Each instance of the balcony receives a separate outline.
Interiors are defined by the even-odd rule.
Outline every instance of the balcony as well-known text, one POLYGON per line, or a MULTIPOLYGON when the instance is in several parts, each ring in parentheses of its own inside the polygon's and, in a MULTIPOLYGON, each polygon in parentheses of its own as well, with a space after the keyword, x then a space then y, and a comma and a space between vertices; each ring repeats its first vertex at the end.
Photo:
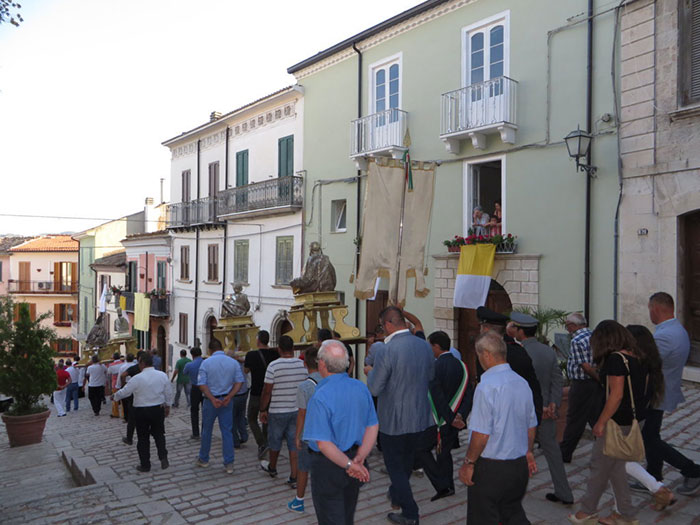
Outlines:
POLYGON ((49 281, 21 280, 11 280, 8 281, 8 290, 10 293, 25 294, 74 294, 78 293, 78 281, 63 282, 49 281))
POLYGON ((351 152, 350 156, 355 162, 359 169, 366 169, 366 158, 370 156, 389 156, 398 159, 402 157, 407 148, 404 144, 408 122, 408 113, 399 109, 394 108, 353 120, 351 124, 351 152))
POLYGON ((191 201, 172 204, 168 206, 168 228, 186 227, 198 225, 215 224, 220 223, 218 216, 218 197, 207 197, 191 201))
POLYGON ((218 195, 218 207, 219 219, 226 219, 249 218, 256 216, 271 215, 294 212, 302 208, 303 202, 303 178, 296 176, 284 176, 221 191, 218 195))
POLYGON ((499 77, 483 82, 474 84, 443 94, 441 104, 441 125, 440 136, 450 153, 458 154, 461 140, 470 139, 475 149, 484 149, 486 145, 486 135, 499 133, 502 143, 515 144, 516 118, 517 82, 507 77, 499 77))
MULTIPOLYGON (((150 316, 155 317, 169 317, 169 310, 170 294, 166 294, 166 297, 155 298, 151 298, 150 303, 150 316)), ((126 298, 126 311, 134 314, 134 292, 124 291, 120 294, 126 298)))

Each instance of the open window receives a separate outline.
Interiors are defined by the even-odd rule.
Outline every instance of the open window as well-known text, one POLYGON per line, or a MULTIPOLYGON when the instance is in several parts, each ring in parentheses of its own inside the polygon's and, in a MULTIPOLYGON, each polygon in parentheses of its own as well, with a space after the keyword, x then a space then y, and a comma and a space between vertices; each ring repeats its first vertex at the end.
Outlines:
POLYGON ((479 163, 466 163, 466 190, 464 212, 464 231, 466 236, 471 230, 473 234, 489 236, 505 233, 504 180, 504 159, 495 159, 479 163))

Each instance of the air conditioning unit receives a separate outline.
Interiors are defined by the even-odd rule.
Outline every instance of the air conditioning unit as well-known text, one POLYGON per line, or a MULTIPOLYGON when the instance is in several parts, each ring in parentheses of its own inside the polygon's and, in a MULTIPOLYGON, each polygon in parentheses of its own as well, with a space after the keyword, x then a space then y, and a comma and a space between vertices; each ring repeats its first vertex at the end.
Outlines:
POLYGON ((41 282, 38 282, 38 288, 40 289, 44 289, 46 285, 46 284, 47 283, 39 281, 41 282))

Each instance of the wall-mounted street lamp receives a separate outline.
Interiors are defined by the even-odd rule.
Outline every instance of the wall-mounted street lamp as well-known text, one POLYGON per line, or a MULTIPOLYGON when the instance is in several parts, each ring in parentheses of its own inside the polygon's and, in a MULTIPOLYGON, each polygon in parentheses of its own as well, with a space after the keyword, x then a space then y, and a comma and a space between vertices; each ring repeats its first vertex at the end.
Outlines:
POLYGON ((598 167, 581 163, 580 159, 588 154, 592 137, 591 135, 577 127, 577 130, 570 132, 565 138, 565 140, 569 156, 576 160, 577 171, 584 171, 589 175, 593 175, 597 170, 598 167))

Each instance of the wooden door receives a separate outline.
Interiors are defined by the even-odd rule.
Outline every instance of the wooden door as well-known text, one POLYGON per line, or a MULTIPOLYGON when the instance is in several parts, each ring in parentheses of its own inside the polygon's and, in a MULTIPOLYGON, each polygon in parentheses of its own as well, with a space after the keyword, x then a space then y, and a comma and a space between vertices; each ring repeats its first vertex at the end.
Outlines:
POLYGON ((159 326, 157 330, 157 335, 156 346, 158 354, 163 361, 162 371, 167 371, 167 363, 169 363, 166 348, 166 332, 163 326, 159 326))
POLYGON ((366 301, 366 309, 365 332, 366 334, 373 333, 379 322, 379 313, 388 305, 388 291, 384 290, 378 290, 375 299, 366 301))
POLYGON ((30 284, 31 276, 31 262, 19 262, 19 283, 18 290, 21 291, 27 290, 31 290, 31 282, 30 284))
POLYGON ((685 250, 686 254, 685 269, 685 325, 691 339, 691 350, 690 361, 696 364, 700 364, 700 211, 685 217, 685 250))
MULTIPOLYGON (((468 368, 470 378, 476 378, 476 355, 474 342, 480 331, 479 323, 475 309, 456 308, 458 322, 457 347, 461 354, 464 361, 468 368)), ((507 293, 496 281, 492 280, 485 306, 493 311, 507 315, 512 309, 512 304, 507 293)))

